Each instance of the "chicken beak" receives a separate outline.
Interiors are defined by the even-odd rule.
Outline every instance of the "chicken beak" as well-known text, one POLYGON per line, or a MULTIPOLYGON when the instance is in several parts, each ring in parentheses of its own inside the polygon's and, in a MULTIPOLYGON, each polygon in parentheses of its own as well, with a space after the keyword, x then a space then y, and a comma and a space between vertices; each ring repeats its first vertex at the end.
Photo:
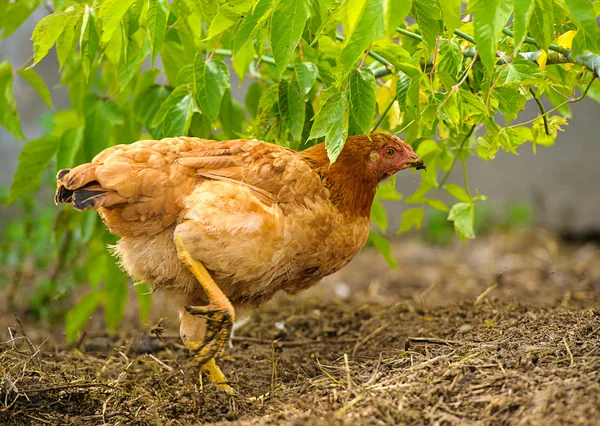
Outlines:
POLYGON ((426 166, 425 162, 421 159, 420 158, 414 162, 412 166, 416 168, 416 170, 426 170, 426 166))
POLYGON ((412 153, 408 162, 405 163, 407 168, 413 167, 417 170, 426 170, 426 165, 424 161, 419 157, 416 154, 412 153))

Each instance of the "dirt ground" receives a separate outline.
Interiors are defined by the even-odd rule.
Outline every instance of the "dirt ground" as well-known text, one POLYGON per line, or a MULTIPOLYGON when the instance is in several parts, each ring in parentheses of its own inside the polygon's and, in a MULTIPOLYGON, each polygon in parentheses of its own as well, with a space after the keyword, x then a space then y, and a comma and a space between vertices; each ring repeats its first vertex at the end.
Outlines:
POLYGON ((139 325, 132 311, 121 332, 114 336, 104 334, 100 321, 95 319, 77 345, 67 345, 59 332, 23 318, 20 326, 11 312, 0 309, 0 424, 131 424, 150 425, 227 424, 252 425, 269 424, 302 425, 456 424, 595 425, 600 417, 600 249, 598 245, 565 245, 544 231, 540 231, 483 237, 473 242, 442 247, 405 239, 395 244, 394 253, 401 266, 391 272, 378 254, 367 250, 342 271, 306 293, 292 298, 283 296, 249 313, 236 330, 231 348, 220 364, 238 394, 231 396, 221 393, 205 380, 202 387, 198 380, 198 369, 178 339, 175 318, 163 311, 157 298, 153 324, 139 325))

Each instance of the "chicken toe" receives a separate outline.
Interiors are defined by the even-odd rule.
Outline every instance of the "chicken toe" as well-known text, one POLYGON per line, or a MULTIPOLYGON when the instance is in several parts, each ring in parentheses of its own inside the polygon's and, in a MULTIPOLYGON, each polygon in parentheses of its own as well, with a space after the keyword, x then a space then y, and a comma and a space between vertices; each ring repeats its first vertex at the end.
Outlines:
POLYGON ((208 305, 206 306, 189 306, 185 308, 189 314, 206 318, 206 329, 202 346, 197 349, 196 360, 202 365, 212 358, 218 359, 222 355, 228 344, 233 326, 233 316, 228 312, 208 305))

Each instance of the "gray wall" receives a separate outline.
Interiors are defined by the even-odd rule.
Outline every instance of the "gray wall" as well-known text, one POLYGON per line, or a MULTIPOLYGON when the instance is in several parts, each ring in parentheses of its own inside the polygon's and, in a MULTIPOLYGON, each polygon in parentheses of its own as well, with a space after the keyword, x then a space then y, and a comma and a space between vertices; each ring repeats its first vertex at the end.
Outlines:
MULTIPOLYGON (((541 207, 538 217, 542 223, 553 227, 600 228, 600 168, 598 164, 600 157, 600 105, 589 99, 572 106, 573 118, 564 132, 559 135, 556 145, 549 148, 539 147, 536 156, 532 153, 529 143, 521 147, 517 156, 500 152, 494 161, 488 163, 475 157, 469 162, 468 169, 472 189, 477 188, 489 197, 490 204, 500 206, 506 203, 523 201, 532 202, 541 207)), ((39 117, 47 109, 34 92, 27 84, 15 78, 15 91, 21 119, 26 137, 30 139, 40 135, 39 117)), ((0 42, 0 61, 9 60, 15 68, 26 62, 32 51, 30 37, 33 26, 44 16, 44 11, 37 11, 22 28, 7 39, 0 42)), ((17 155, 24 142, 16 140, 0 127, 0 186, 9 186, 17 164, 17 155)), ((50 85, 55 106, 59 108, 68 104, 64 88, 58 87, 58 80, 56 60, 52 53, 35 68, 50 85)), ((403 171, 398 178, 398 191, 408 194, 419 185, 418 175, 403 171)), ((398 212, 405 208, 397 202, 392 208, 390 230, 396 229, 398 212)), ((535 105, 530 105, 520 120, 533 117, 537 112, 535 105)), ((463 180, 459 166, 450 181, 459 183, 463 180)), ((243 88, 239 89, 234 82, 234 95, 243 100, 243 88)), ((10 209, 0 208, 0 220, 10 213, 10 209)))

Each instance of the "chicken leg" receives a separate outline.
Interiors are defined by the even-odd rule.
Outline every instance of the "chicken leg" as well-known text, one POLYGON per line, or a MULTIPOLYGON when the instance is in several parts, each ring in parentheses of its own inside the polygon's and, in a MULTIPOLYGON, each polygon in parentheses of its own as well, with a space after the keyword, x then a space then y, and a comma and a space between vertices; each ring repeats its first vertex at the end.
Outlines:
MULTIPOLYGON (((203 340, 205 336, 206 326, 207 319, 189 314, 184 308, 181 312, 180 334, 183 342, 190 351, 196 353, 203 345, 203 340)), ((199 381, 202 383, 202 371, 206 374, 211 382, 219 389, 224 391, 229 394, 235 394, 234 389, 229 385, 226 377, 221 371, 214 358, 210 358, 207 362, 201 364, 199 381)))
MULTIPOLYGON (((205 306, 186 306, 182 318, 181 330, 184 342, 189 349, 196 353, 195 359, 201 365, 201 369, 206 372, 210 380, 223 390, 232 393, 233 389, 226 383, 226 379, 216 363, 216 359, 220 357, 225 350, 230 337, 235 317, 235 311, 232 304, 210 275, 202 263, 194 259, 186 247, 181 235, 175 235, 175 242, 178 255, 181 261, 192 273, 201 285, 209 300, 209 304, 205 306), (190 319, 186 315, 205 317, 205 333, 201 339, 192 334, 186 332, 190 319)), ((197 325, 201 327, 202 323, 197 325)))

